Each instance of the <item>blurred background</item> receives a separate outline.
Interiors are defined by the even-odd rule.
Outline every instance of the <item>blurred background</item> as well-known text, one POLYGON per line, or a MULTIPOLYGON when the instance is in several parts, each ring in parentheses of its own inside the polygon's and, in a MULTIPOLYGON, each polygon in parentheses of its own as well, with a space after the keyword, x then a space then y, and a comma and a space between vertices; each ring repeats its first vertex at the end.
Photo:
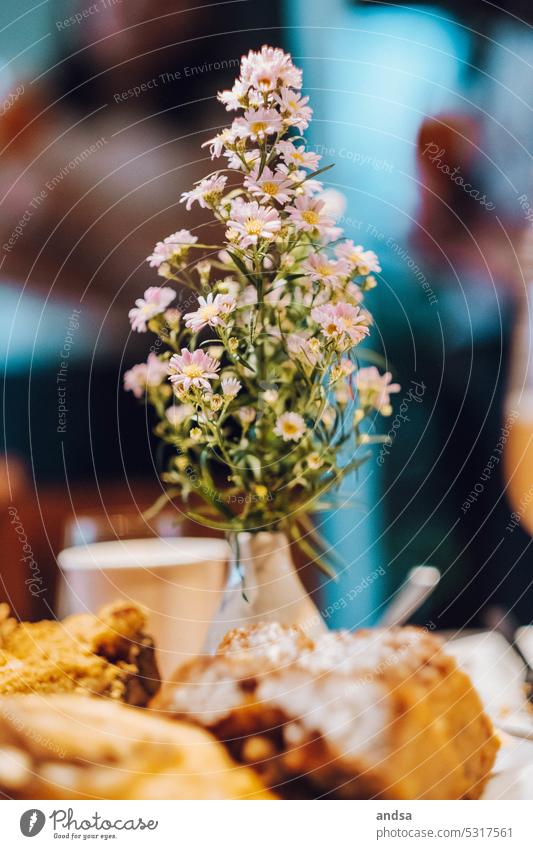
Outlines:
POLYGON ((529 392, 530 322, 528 286, 533 278, 533 172, 530 152, 533 124, 533 16, 528 2, 508 2, 504 11, 491 2, 394 3, 305 0, 197 2, 191 11, 178 0, 23 0, 0 8, 0 349, 3 365, 3 419, 0 473, 0 530, 3 553, 1 596, 23 617, 53 616, 58 554, 74 516, 146 508, 159 493, 157 452, 149 417, 122 388, 123 370, 147 357, 150 341, 131 334, 126 310, 154 279, 144 260, 158 239, 194 222, 179 205, 179 195, 207 170, 208 158, 201 144, 229 121, 215 93, 231 85, 242 53, 268 43, 284 47, 304 70, 304 89, 316 113, 309 135, 310 147, 335 165, 324 181, 347 198, 341 222, 348 237, 379 253, 383 270, 369 305, 376 318, 372 346, 380 348, 402 389, 388 425, 390 440, 345 488, 345 507, 316 521, 347 564, 335 585, 308 574, 332 627, 373 625, 412 565, 431 562, 444 573, 439 589, 418 615, 417 622, 438 628, 471 628, 485 623, 490 607, 512 610, 522 624, 533 621, 532 563, 533 503, 533 392, 529 392), (40 571, 39 593, 27 593, 34 563, 40 571))

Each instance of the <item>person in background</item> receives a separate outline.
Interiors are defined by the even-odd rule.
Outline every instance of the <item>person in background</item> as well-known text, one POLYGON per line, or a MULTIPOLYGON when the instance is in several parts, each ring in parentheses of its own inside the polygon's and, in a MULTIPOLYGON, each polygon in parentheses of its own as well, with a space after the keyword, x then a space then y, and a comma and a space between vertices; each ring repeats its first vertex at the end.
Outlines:
MULTIPOLYGON (((29 455, 29 430, 34 438, 32 461, 40 477, 55 479, 64 477, 56 436, 56 379, 61 367, 64 340, 71 337, 69 395, 73 423, 64 438, 69 475, 79 478, 91 473, 96 453, 97 475, 114 476, 122 470, 114 410, 131 410, 132 398, 123 399, 120 387, 125 368, 147 356, 146 338, 130 332, 126 311, 155 279, 145 260, 156 242, 183 226, 184 210, 178 198, 204 171, 209 155, 200 145, 224 123, 226 115, 216 100, 216 91, 232 83, 242 53, 269 38, 266 24, 275 22, 275 7, 266 13, 248 3, 239 7, 240 32, 227 32, 227 3, 196 4, 195 10, 173 0, 110 2, 97 13, 82 17, 87 4, 78 2, 54 4, 50 21, 57 43, 57 60, 33 81, 15 81, 25 90, 0 117, 1 160, 0 179, 0 230, 2 290, 9 395, 6 449, 29 455), (88 405, 90 409, 92 455, 90 450, 88 405), (78 325, 72 334, 72 310, 78 325)), ((139 472, 152 472, 146 445, 146 424, 129 421, 130 437, 123 447, 139 472)), ((201 227, 201 219, 187 214, 188 228, 201 227)))
MULTIPOLYGON (((486 610, 496 604, 505 609, 513 608, 522 622, 531 620, 530 576, 523 555, 530 539, 519 530, 511 536, 504 533, 511 509, 505 498, 504 464, 498 446, 505 423, 504 406, 511 336, 524 269, 517 254, 525 230, 522 222, 499 216, 482 161, 482 126, 470 114, 448 113, 424 119, 416 142, 421 203, 408 246, 411 258, 430 285, 431 300, 419 277, 417 286, 404 287, 403 318, 395 315, 395 332, 385 329, 393 314, 391 302, 381 305, 379 322, 387 339, 394 339, 385 352, 399 382, 407 393, 415 359, 423 404, 407 400, 401 434, 383 455, 382 471, 386 494, 386 546, 391 562, 406 569, 415 562, 429 562, 439 567, 444 575, 430 615, 438 628, 485 625, 486 610), (483 475, 482 495, 469 498, 483 475), (486 475, 487 463, 492 455, 500 458, 486 475)), ((428 607, 419 614, 418 621, 424 623, 428 607)))
MULTIPOLYGON (((19 471, 22 480, 16 501, 24 526, 46 541, 38 553, 49 591, 31 615, 50 615, 56 552, 62 544, 61 528, 68 512, 76 509, 74 492, 101 507, 112 487, 114 504, 130 500, 133 478, 147 481, 153 495, 143 497, 143 507, 158 493, 158 460, 154 455, 150 421, 135 409, 135 398, 122 390, 125 369, 149 356, 147 337, 130 331, 127 312, 148 286, 157 285, 158 278, 145 262, 156 242, 185 225, 180 195, 205 173, 209 153, 200 146, 228 120, 223 108, 216 100, 216 92, 231 85, 243 53, 279 36, 268 29, 278 23, 278 4, 238 3, 239 28, 229 25, 228 2, 199 2, 191 9, 176 0, 132 0, 91 4, 64 0, 49 7, 49 29, 55 41, 55 59, 38 73, 12 80, 0 114, 0 350, 5 362, 4 428, 0 450, 7 459, 0 467, 0 488, 6 486, 10 468, 19 471)), ((4 571, 9 572, 3 596, 20 604, 24 574, 15 558, 4 571)), ((202 219, 188 213, 186 226, 202 237, 202 219)))

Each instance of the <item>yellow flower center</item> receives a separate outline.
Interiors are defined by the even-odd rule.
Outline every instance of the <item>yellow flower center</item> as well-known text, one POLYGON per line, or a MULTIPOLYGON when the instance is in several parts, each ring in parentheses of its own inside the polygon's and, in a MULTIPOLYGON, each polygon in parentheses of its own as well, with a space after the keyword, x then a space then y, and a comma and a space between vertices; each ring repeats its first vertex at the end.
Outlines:
POLYGON ((192 363, 187 365, 183 368, 183 373, 188 377, 193 379, 203 376, 203 369, 197 364, 192 363))
POLYGON ((216 190, 212 190, 204 193, 204 199, 208 205, 216 205, 218 201, 221 196, 221 192, 216 190))
POLYGON ((258 134, 262 133, 266 130, 267 126, 266 122, 257 121, 256 122, 252 122, 250 126, 253 134, 258 134))
POLYGON ((336 324, 332 323, 331 323, 327 325, 325 329, 328 334, 333 334, 337 332, 338 328, 336 324))
POLYGON ((319 217, 317 213, 313 210, 306 210, 302 212, 302 217, 306 223, 312 226, 316 226, 319 221, 319 217))
POLYGON ((317 266, 317 270, 322 276, 327 277, 330 273, 330 268, 328 264, 321 264, 317 266))
POLYGON ((297 433, 298 432, 298 428, 294 423, 290 422, 284 422, 283 427, 284 432, 288 435, 293 435, 297 433))
POLYGON ((200 307, 198 311, 202 319, 208 320, 218 315, 218 307, 214 304, 210 304, 200 307))
POLYGON ((294 152, 293 155, 293 160, 300 162, 302 162, 305 160, 304 159, 303 155, 297 152, 294 152))
POLYGON ((249 235, 255 235, 259 236, 261 233, 263 228, 263 224, 261 220, 256 218, 248 218, 245 223, 245 227, 246 231, 249 235))
POLYGON ((265 193, 271 196, 277 195, 279 187, 276 183, 267 181, 262 184, 262 188, 265 193))

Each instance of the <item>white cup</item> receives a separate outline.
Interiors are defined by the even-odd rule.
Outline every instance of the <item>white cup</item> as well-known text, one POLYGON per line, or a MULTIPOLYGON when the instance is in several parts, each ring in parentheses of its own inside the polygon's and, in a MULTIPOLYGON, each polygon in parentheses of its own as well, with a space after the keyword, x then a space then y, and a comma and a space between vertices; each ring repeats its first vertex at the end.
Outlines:
POLYGON ((103 605, 120 598, 140 604, 149 612, 149 632, 154 638, 158 652, 158 661, 162 677, 167 679, 181 663, 200 652, 209 626, 219 603, 230 553, 229 546, 224 540, 209 538, 158 538, 119 540, 81 545, 63 550, 57 558, 62 572, 58 596, 58 614, 62 618, 73 613, 95 612, 103 605))

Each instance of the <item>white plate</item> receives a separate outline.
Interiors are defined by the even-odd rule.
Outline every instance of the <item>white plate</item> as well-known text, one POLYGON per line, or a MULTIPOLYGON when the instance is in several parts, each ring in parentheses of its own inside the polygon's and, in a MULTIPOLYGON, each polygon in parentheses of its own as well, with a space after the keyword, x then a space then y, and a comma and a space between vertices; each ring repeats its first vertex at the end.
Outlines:
POLYGON ((503 735, 502 747, 498 755, 493 775, 486 787, 482 799, 487 800, 533 800, 533 741, 514 738, 507 735, 503 735))
POLYGON ((512 714, 521 713, 526 707, 524 686, 525 668, 519 656, 501 634, 492 631, 488 631, 452 640, 446 644, 446 651, 454 656, 458 664, 471 678, 481 698, 487 712, 496 724, 500 725, 512 714))

